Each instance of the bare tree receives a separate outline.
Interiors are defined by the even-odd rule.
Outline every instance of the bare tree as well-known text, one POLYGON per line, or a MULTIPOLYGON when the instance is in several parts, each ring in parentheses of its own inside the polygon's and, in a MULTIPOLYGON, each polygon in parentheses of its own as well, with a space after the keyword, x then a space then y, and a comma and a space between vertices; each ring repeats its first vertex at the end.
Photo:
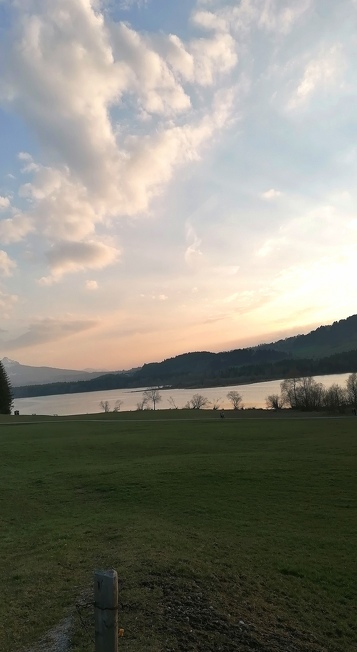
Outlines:
POLYGON ((277 394, 273 394, 266 397, 266 405, 268 409, 272 409, 277 410, 282 409, 284 402, 283 398, 277 394))
POLYGON ((121 408, 121 407, 123 404, 123 400, 120 400, 120 399, 116 401, 115 406, 113 410, 113 412, 119 412, 121 408))
POLYGON ((108 401, 101 401, 100 404, 101 409, 106 413, 109 413, 110 411, 110 406, 108 401))
POLYGON ((242 397, 240 393, 234 390, 232 390, 226 394, 228 399, 231 403, 234 410, 238 410, 242 405, 242 397))
POLYGON ((176 403, 175 402, 175 401, 171 395, 168 400, 169 404, 175 409, 178 409, 178 407, 176 403))
POLYGON ((349 405, 350 405, 355 409, 357 409, 357 373, 355 372, 348 377, 346 385, 348 401, 349 405))
POLYGON ((145 410, 147 407, 147 400, 146 398, 142 398, 142 400, 138 402, 137 402, 136 406, 136 410, 139 411, 145 410))
POLYGON ((156 408, 156 404, 160 402, 162 399, 158 388, 150 388, 152 389, 148 389, 143 393, 143 397, 146 399, 146 403, 148 404, 152 403, 154 411, 156 408))
POLYGON ((281 393, 283 401, 290 407, 294 409, 311 411, 320 409, 323 407, 324 401, 325 389, 322 383, 317 383, 315 379, 311 377, 305 377, 301 378, 286 379, 281 384, 281 393))
POLYGON ((316 410, 320 409, 323 405, 323 401, 324 397, 325 389, 322 383, 317 383, 314 378, 310 377, 305 377, 301 379, 301 384, 298 390, 298 402, 300 403, 301 409, 306 410, 316 410))
POLYGON ((200 409, 207 406, 210 402, 207 398, 200 394, 194 394, 190 401, 191 410, 192 409, 200 409))
POLYGON ((280 385, 281 390, 281 394, 283 402, 291 408, 294 409, 298 408, 298 389, 300 385, 302 379, 298 377, 293 377, 295 378, 290 378, 283 381, 280 385))
POLYGON ((220 403, 221 399, 219 398, 212 400, 212 409, 215 410, 215 411, 220 409, 220 403))

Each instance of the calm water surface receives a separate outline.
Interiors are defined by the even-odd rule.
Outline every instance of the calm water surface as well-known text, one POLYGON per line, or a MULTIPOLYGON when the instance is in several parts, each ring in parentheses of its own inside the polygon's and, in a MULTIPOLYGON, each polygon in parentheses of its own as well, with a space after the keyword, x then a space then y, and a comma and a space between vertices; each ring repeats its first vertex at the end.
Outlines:
MULTIPOLYGON (((56 415, 93 414, 101 411, 100 401, 108 401, 111 409, 115 408, 115 403, 119 400, 124 401, 120 410, 127 411, 136 410, 137 403, 141 400, 143 389, 135 390, 113 390, 39 397, 15 399, 14 404, 14 409, 19 410, 20 414, 56 415)), ((173 399, 178 408, 182 408, 192 397, 194 393, 203 394, 211 403, 218 401, 221 408, 227 408, 232 407, 226 397, 227 393, 232 390, 236 390, 242 395, 244 406, 260 408, 265 406, 265 399, 269 394, 280 393, 280 381, 271 381, 244 385, 236 385, 224 387, 200 389, 173 389, 159 390, 163 400, 157 405, 157 409, 167 409, 173 406, 168 399, 173 399)), ((332 375, 315 377, 317 381, 328 387, 335 383, 344 387, 349 374, 332 375)))

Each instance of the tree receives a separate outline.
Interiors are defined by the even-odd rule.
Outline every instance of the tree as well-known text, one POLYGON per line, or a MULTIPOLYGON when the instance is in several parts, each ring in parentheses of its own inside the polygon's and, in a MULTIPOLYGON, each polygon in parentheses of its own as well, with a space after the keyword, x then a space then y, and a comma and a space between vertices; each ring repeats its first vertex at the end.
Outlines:
POLYGON ((357 409, 357 373, 355 372, 348 377, 346 385, 347 397, 349 405, 353 406, 353 408, 357 409))
POLYGON ((220 409, 220 403, 221 399, 219 398, 212 400, 212 408, 215 412, 216 411, 220 409))
POLYGON ((298 404, 300 405, 300 409, 310 411, 321 409, 324 399, 325 389, 322 383, 317 383, 314 378, 310 377, 305 377, 301 379, 301 383, 297 390, 298 404))
POLYGON ((200 409, 208 405, 209 404, 209 400, 207 398, 200 394, 194 394, 191 400, 190 401, 190 405, 191 409, 200 409))
POLYGON ((344 389, 337 384, 333 384, 331 387, 325 390, 323 400, 324 405, 329 411, 336 412, 343 412, 346 406, 348 401, 347 390, 344 389))
POLYGON ((242 401, 242 397, 237 391, 233 390, 232 390, 226 394, 228 399, 231 403, 234 410, 238 410, 241 405, 242 401))
POLYGON ((178 409, 178 407, 173 397, 171 395, 168 400, 169 404, 173 407, 171 408, 178 409))
POLYGON ((156 404, 160 402, 162 399, 158 388, 150 388, 152 389, 148 389, 143 393, 143 397, 146 399, 146 403, 152 403, 154 411, 156 408, 156 404))
POLYGON ((287 404, 290 408, 294 409, 298 409, 298 398, 297 394, 298 392, 298 388, 301 382, 301 378, 294 377, 285 380, 280 384, 281 392, 281 396, 284 404, 287 404))
POLYGON ((304 410, 309 411, 321 409, 323 407, 324 401, 325 389, 322 383, 317 383, 314 378, 309 376, 307 377, 287 379, 281 383, 281 395, 283 402, 293 409, 304 410))
POLYGON ((106 413, 109 413, 110 411, 110 406, 108 401, 101 401, 100 404, 101 409, 106 413))
POLYGON ((13 397, 11 384, 8 377, 7 372, 0 361, 0 414, 11 414, 12 407, 13 403, 13 397))
POLYGON ((277 410, 282 408, 284 404, 284 401, 282 397, 277 394, 273 394, 266 397, 266 405, 268 409, 272 409, 277 410))
POLYGON ((115 406, 113 410, 113 412, 119 412, 123 403, 123 400, 120 400, 120 399, 116 401, 115 406))
POLYGON ((148 399, 144 398, 142 400, 137 403, 136 408, 137 411, 142 411, 146 409, 147 407, 147 400, 148 399))

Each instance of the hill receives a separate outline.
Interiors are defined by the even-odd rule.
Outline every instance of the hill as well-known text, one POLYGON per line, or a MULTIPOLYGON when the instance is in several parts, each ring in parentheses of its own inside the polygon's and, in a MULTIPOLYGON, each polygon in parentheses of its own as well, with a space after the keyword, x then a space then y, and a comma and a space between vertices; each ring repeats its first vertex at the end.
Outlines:
POLYGON ((303 375, 313 375, 352 372, 357 369, 357 314, 328 326, 322 326, 306 335, 302 335, 259 346, 217 353, 203 352, 186 353, 160 362, 146 364, 141 368, 126 372, 103 374, 90 379, 73 379, 69 382, 58 382, 50 384, 32 384, 22 387, 14 387, 15 398, 34 396, 153 386, 198 387, 238 384, 303 375))
POLYGON ((264 344, 260 345, 259 349, 273 348, 277 351, 286 353, 293 357, 304 358, 311 358, 315 359, 355 349, 357 349, 357 315, 353 315, 345 319, 335 322, 331 325, 321 326, 307 334, 287 338, 268 344, 264 344))
POLYGON ((100 371, 92 372, 63 369, 48 367, 40 367, 25 365, 5 357, 1 361, 6 371, 12 386, 17 387, 27 385, 43 384, 57 382, 66 382, 80 380, 89 380, 104 374, 106 371, 100 371))

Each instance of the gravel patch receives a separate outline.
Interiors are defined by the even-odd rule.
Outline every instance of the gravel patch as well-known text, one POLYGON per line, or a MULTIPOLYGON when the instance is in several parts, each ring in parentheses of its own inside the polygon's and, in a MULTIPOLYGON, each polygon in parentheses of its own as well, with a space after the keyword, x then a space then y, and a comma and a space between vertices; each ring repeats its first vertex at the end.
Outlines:
POLYGON ((71 639, 72 617, 68 617, 47 633, 43 639, 36 645, 24 651, 25 652, 69 652, 71 639))

